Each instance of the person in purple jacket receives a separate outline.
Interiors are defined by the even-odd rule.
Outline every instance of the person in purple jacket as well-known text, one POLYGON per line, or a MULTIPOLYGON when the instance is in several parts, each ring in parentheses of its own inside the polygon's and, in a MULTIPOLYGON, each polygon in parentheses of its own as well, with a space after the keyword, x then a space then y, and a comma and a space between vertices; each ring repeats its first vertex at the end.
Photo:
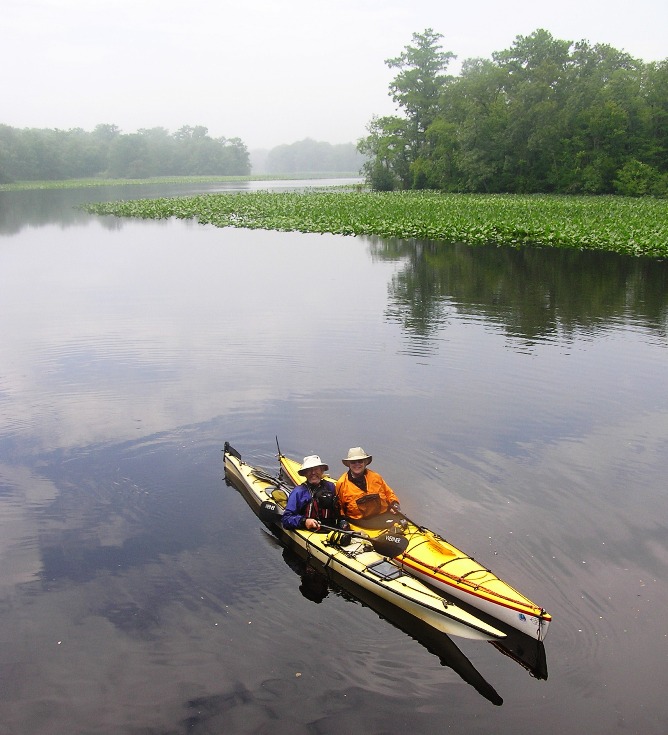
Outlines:
POLYGON ((318 455, 310 455, 305 457, 298 473, 306 479, 302 484, 294 488, 290 495, 282 517, 282 524, 285 529, 292 530, 304 529, 314 531, 321 531, 321 524, 332 526, 336 525, 339 515, 334 483, 323 478, 324 474, 329 468, 318 455))

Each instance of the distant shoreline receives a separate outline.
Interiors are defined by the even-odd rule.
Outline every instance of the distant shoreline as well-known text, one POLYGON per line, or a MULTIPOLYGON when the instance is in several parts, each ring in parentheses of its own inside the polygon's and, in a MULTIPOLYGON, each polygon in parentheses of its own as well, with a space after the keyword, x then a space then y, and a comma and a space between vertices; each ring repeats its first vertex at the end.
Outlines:
POLYGON ((311 180, 345 178, 361 178, 360 172, 306 172, 304 173, 278 174, 263 174, 243 176, 179 176, 157 177, 142 179, 105 179, 99 178, 43 181, 22 181, 0 184, 0 191, 15 191, 57 189, 85 188, 90 187, 142 185, 180 183, 228 183, 251 181, 311 180))

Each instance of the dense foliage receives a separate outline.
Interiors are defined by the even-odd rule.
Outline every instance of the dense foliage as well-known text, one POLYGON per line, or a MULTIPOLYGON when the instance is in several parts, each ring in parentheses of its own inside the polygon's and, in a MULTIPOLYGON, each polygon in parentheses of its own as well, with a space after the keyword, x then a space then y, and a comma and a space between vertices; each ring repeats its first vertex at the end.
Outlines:
POLYGON ((668 257, 668 207, 665 200, 650 198, 514 195, 462 195, 431 192, 339 192, 315 190, 303 193, 272 193, 214 194, 177 198, 90 204, 86 210, 99 214, 160 219, 174 217, 195 220, 213 225, 293 231, 362 235, 479 244, 491 243, 516 247, 530 245, 611 251, 662 258, 668 257))
POLYGON ((245 145, 239 138, 211 138, 206 127, 199 126, 184 126, 171 135, 165 128, 142 129, 133 134, 124 134, 114 125, 98 125, 92 133, 82 130, 18 129, 0 124, 0 183, 15 181, 57 180, 77 178, 102 177, 134 179, 165 176, 246 175, 250 173, 249 155, 245 145))
POLYGON ((441 35, 429 30, 415 35, 400 56, 385 63, 400 72, 390 85, 390 94, 404 115, 373 118, 368 127, 369 135, 358 143, 359 150, 370 158, 364 167, 368 182, 377 190, 433 188, 449 192, 510 193, 622 194, 628 196, 665 195, 668 190, 668 60, 647 64, 607 45, 559 40, 543 29, 517 38, 511 48, 492 55, 492 59, 466 59, 457 78, 444 73, 454 56, 440 47, 441 35))

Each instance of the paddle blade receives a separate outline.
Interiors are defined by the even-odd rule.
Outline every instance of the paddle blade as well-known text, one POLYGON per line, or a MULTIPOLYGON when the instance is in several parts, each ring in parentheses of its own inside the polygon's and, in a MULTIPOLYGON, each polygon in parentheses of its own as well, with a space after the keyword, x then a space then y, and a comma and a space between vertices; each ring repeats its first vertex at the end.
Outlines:
POLYGON ((407 537, 388 534, 382 537, 369 540, 375 551, 385 557, 392 558, 398 556, 404 552, 408 545, 408 541, 407 537))
POLYGON ((266 523, 279 523, 282 515, 279 506, 274 501, 263 501, 259 510, 259 516, 260 520, 266 523))

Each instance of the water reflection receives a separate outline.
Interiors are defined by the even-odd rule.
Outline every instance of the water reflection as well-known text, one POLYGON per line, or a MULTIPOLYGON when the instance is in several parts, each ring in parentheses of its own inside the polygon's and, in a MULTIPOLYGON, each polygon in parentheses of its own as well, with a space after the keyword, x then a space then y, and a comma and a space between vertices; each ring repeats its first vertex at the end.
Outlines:
POLYGON ((44 566, 39 539, 39 526, 36 515, 53 502, 59 494, 55 484, 28 468, 23 466, 0 462, 0 570, 0 597, 4 595, 9 588, 35 580, 43 571, 44 566))
MULTIPOLYGON (((85 224, 98 218, 83 211, 80 206, 87 203, 147 198, 172 197, 203 193, 256 191, 268 189, 275 191, 290 191, 307 189, 314 186, 350 186, 359 182, 358 178, 314 180, 310 179, 214 182, 183 182, 179 183, 103 185, 68 189, 53 189, 14 191, 0 191, 0 235, 11 235, 19 233, 24 227, 41 227, 52 224, 67 227, 85 224)), ((120 228, 124 220, 108 217, 102 220, 102 225, 109 229, 120 228)))
POLYGON ((388 290, 389 302, 385 312, 387 320, 400 324, 418 349, 429 351, 438 348, 440 333, 453 318, 468 318, 486 322, 526 345, 538 341, 571 341, 578 337, 588 338, 628 319, 651 331, 665 344, 668 331, 668 263, 603 253, 531 248, 514 249, 485 246, 476 248, 430 242, 374 239, 370 245, 372 256, 380 260, 401 261, 402 266, 392 278, 388 290))
POLYGON ((438 632, 418 619, 390 604, 320 565, 314 560, 305 561, 286 548, 283 553, 283 559, 289 568, 301 577, 300 591, 303 596, 316 604, 322 602, 329 590, 352 603, 361 602, 375 611, 383 619, 410 636, 438 658, 442 666, 450 667, 465 681, 472 686, 486 699, 498 706, 504 701, 495 690, 475 668, 448 635, 438 632))
POLYGON ((182 222, 145 222, 78 217, 71 193, 38 193, 3 215, 0 245, 0 535, 0 668, 10 683, 0 698, 7 732, 244 732, 252 729, 385 732, 402 725, 418 732, 503 732, 531 726, 551 734, 634 727, 649 735, 664 733, 667 713, 663 680, 668 563, 668 374, 666 370, 666 264, 603 254, 507 250, 213 228, 182 222), (434 652, 331 586, 319 605, 299 592, 300 578, 282 569, 275 540, 258 527, 241 496, 221 488, 223 438, 244 447, 252 463, 276 471, 275 434, 291 457, 317 452, 335 468, 349 446, 363 444, 412 517, 421 519, 542 602, 552 613, 549 682, 532 682, 547 675, 543 650, 518 644, 503 650, 478 642, 434 652), (507 703, 493 708, 484 692, 507 703), (321 645, 323 629, 333 644, 321 645))
MULTIPOLYGON (((301 579, 299 589, 304 597, 315 604, 320 604, 331 592, 353 603, 360 602, 377 612, 381 618, 405 633, 439 659, 441 665, 452 669, 467 683, 493 704, 502 705, 503 699, 492 686, 481 674, 448 635, 440 633, 416 618, 391 605, 341 576, 336 575, 313 559, 305 560, 290 549, 284 548, 282 556, 285 563, 301 579)), ((500 641, 489 642, 500 652, 516 662, 537 679, 548 679, 545 645, 509 628, 502 626, 508 637, 500 641)), ((490 623, 498 626, 500 621, 490 619, 490 623)))
MULTIPOLYGON (((94 217, 81 209, 81 205, 92 202, 171 196, 200 192, 206 186, 200 185, 163 185, 159 186, 137 185, 84 187, 77 189, 55 189, 0 192, 0 235, 16 235, 25 227, 37 228, 55 224, 62 228, 67 228, 84 224, 94 221, 94 217)), ((106 228, 119 229, 123 221, 110 217, 101 223, 106 228)))

